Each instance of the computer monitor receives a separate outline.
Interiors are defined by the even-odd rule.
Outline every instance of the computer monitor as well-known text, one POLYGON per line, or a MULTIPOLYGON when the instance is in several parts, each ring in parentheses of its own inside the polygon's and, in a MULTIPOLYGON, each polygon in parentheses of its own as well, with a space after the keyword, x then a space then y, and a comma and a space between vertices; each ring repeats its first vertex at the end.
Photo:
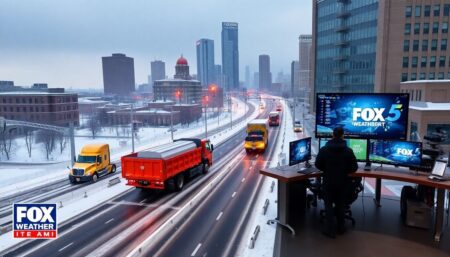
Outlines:
POLYGON ((289 165, 292 166, 300 163, 309 161, 311 158, 311 137, 307 137, 309 138, 305 138, 290 142, 289 145, 289 165))
POLYGON ((411 167, 420 167, 422 162, 422 143, 418 142, 395 140, 370 140, 369 147, 369 161, 375 163, 390 164, 398 166, 411 167))
MULTIPOLYGON (((345 139, 346 142, 348 147, 352 149, 354 153, 357 160, 358 161, 365 162, 367 159, 367 149, 368 143, 367 139, 345 139)), ((319 139, 319 148, 321 148, 326 145, 327 142, 332 139, 326 139, 323 138, 319 139)))
POLYGON ((315 134, 316 138, 331 138, 335 127, 343 127, 345 138, 380 139, 398 139, 405 140, 407 135, 408 114, 409 102, 409 94, 405 93, 318 93, 316 97, 316 130, 315 134))

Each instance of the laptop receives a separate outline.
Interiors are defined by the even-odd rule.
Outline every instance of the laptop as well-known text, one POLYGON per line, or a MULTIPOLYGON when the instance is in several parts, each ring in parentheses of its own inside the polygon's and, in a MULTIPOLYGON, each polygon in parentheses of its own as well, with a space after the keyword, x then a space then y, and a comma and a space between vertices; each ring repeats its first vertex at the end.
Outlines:
POLYGON ((436 160, 432 171, 430 176, 427 177, 432 180, 435 180, 442 181, 447 179, 443 177, 447 169, 447 161, 443 160, 436 160))

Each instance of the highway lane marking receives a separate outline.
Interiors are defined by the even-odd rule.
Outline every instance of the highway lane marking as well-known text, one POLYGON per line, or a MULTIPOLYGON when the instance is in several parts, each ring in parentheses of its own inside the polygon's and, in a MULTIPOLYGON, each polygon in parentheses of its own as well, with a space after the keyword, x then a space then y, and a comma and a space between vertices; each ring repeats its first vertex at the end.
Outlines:
POLYGON ((180 208, 181 207, 177 207, 166 204, 148 204, 140 203, 125 201, 116 202, 114 201, 110 201, 109 204, 118 205, 122 205, 137 206, 141 206, 160 208, 164 208, 168 209, 179 210, 180 208))
POLYGON ((223 214, 223 212, 220 212, 216 219, 217 222, 221 217, 223 214))
POLYGON ((191 256, 195 256, 200 247, 201 247, 201 243, 199 243, 192 253, 191 256))
POLYGON ((232 195, 232 198, 234 198, 236 194, 236 193, 235 191, 232 195))
POLYGON ((71 243, 70 243, 67 245, 58 250, 60 252, 64 250, 74 244, 73 243, 72 241, 71 243))
POLYGON ((245 181, 245 178, 244 178, 240 181, 243 182, 245 181))
POLYGON ((111 219, 105 222, 105 224, 107 224, 113 221, 114 219, 115 218, 111 218, 111 219))

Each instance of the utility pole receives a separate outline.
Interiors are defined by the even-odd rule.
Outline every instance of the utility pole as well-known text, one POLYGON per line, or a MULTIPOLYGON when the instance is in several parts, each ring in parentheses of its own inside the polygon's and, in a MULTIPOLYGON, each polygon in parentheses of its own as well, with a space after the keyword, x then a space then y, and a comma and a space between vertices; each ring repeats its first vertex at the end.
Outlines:
POLYGON ((205 113, 204 112, 205 119, 204 117, 205 125, 205 139, 209 138, 208 137, 207 132, 207 110, 208 102, 208 98, 206 95, 205 100, 205 109, 204 107, 205 113))
POLYGON ((230 122, 231 130, 233 126, 232 119, 232 104, 231 93, 229 93, 228 101, 230 116, 230 122))
POLYGON ((69 135, 70 141, 71 159, 71 165, 73 168, 73 164, 74 166, 76 156, 75 155, 75 147, 74 130, 74 126, 73 122, 70 122, 69 127, 69 135))
POLYGON ((134 136, 134 113, 133 104, 132 102, 130 106, 131 114, 130 112, 131 125, 132 141, 132 153, 136 152, 135 151, 134 136))
POLYGON ((173 133, 174 133, 173 122, 173 105, 171 105, 171 125, 170 129, 171 133, 171 139, 173 142, 174 138, 173 133))

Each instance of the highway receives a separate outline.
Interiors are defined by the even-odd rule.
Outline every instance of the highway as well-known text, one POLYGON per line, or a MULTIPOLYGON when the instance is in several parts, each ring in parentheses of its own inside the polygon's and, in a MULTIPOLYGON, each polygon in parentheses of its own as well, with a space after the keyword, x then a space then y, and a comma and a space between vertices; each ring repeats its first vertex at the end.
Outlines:
MULTIPOLYGON (((16 194, 0 198, 0 227, 11 225, 11 218, 12 213, 11 209, 12 203, 41 203, 76 190, 83 187, 89 186, 92 183, 71 184, 68 179, 64 179, 34 188, 29 190, 25 190, 16 194)), ((117 165, 117 175, 113 174, 109 174, 99 178, 99 181, 105 179, 110 179, 114 176, 120 176, 121 168, 120 160, 111 162, 117 165)), ((247 116, 254 112, 254 108, 250 103, 246 115, 232 122, 236 124, 244 120, 247 116)), ((224 129, 229 127, 229 123, 224 123, 223 125, 208 132, 212 135, 219 133, 224 129)), ((196 137, 202 137, 205 132, 200 132, 196 137)), ((215 153, 214 158, 218 158, 222 155, 215 153)), ((232 146, 226 146, 228 150, 232 148, 232 146)))
MULTIPOLYGON (((279 127, 272 127, 270 130, 269 148, 264 154, 248 155, 242 150, 238 156, 241 160, 238 165, 234 168, 222 182, 220 186, 215 189, 200 206, 196 207, 194 213, 158 242, 155 242, 149 251, 144 254, 147 256, 234 256, 240 241, 248 239, 240 237, 245 229, 245 226, 249 218, 250 210, 256 199, 255 196, 259 190, 263 178, 259 173, 259 169, 268 164, 267 162, 274 153, 275 147, 279 132, 279 127)), ((269 111, 272 106, 267 108, 269 111)))
MULTIPOLYGON (((225 166, 238 152, 242 152, 242 145, 245 135, 245 130, 242 130, 231 138, 217 147, 214 152, 214 164, 207 176, 198 176, 188 182, 181 193, 148 192, 132 188, 124 193, 101 205, 91 211, 73 219, 59 228, 59 236, 57 240, 29 240, 24 244, 4 256, 16 256, 20 255, 33 256, 87 256, 90 252, 105 256, 122 255, 131 250, 151 233, 174 212, 207 183, 221 167, 225 166), (100 253, 95 252, 102 248, 100 253)), ((250 160, 246 159, 239 165, 240 169, 245 169, 245 165, 250 165, 250 160)), ((270 106, 268 105, 263 115, 267 115, 270 106)), ((262 162, 262 156, 257 157, 253 159, 262 162)), ((248 176, 249 181, 253 183, 253 176, 248 176)), ((236 198, 241 197, 236 194, 236 198)), ((272 141, 274 132, 271 136, 272 141)))

